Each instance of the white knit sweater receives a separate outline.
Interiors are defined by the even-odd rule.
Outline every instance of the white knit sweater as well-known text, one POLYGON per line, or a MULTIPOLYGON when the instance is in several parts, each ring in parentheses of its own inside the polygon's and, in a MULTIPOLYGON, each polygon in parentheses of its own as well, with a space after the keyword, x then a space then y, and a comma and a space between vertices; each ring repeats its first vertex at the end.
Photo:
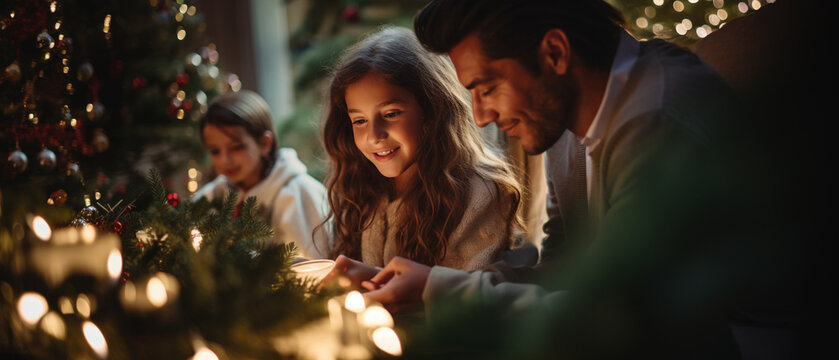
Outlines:
MULTIPOLYGON (((480 269, 498 260, 501 251, 509 247, 511 221, 508 217, 507 204, 498 201, 498 194, 493 182, 481 178, 476 175, 470 181, 471 192, 465 212, 460 223, 449 238, 445 257, 439 265, 468 271, 480 269)), ((401 201, 397 200, 384 205, 385 211, 378 211, 371 225, 362 233, 361 248, 362 262, 368 265, 382 267, 397 255, 395 236, 398 219, 401 209, 401 201)))
POLYGON ((281 148, 274 166, 268 176, 248 191, 244 192, 228 181, 225 176, 219 175, 196 192, 192 199, 205 197, 209 200, 226 196, 229 191, 237 191, 240 201, 254 195, 262 212, 262 219, 272 226, 275 232, 274 241, 280 243, 294 242, 300 251, 300 256, 308 258, 326 258, 331 248, 325 231, 321 230, 313 235, 313 231, 325 218, 328 208, 325 188, 321 183, 307 174, 307 168, 298 158, 295 150, 288 148, 281 148))

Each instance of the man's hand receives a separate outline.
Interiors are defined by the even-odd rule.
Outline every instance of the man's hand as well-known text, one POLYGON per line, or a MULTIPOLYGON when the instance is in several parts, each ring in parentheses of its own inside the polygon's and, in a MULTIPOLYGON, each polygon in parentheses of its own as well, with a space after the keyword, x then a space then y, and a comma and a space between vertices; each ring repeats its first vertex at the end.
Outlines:
POLYGON ((343 288, 358 288, 361 282, 370 279, 379 272, 378 268, 367 265, 359 261, 357 261, 343 255, 339 255, 335 262, 333 269, 322 279, 320 287, 331 286, 337 284, 343 288))
POLYGON ((379 272, 368 281, 362 281, 361 286, 370 291, 363 295, 370 300, 380 302, 393 313, 397 313, 403 310, 413 308, 422 301, 422 295, 431 267, 400 257, 395 257, 379 272))

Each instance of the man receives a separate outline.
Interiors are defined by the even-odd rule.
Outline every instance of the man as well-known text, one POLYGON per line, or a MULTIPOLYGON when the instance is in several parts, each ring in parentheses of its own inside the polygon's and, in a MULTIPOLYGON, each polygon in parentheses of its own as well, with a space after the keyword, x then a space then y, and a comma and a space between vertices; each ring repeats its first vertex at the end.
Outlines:
POLYGON ((712 69, 688 52, 660 40, 639 43, 623 31, 620 14, 601 0, 507 1, 483 0, 434 0, 414 20, 418 38, 429 50, 450 55, 462 84, 471 92, 476 125, 494 124, 519 140, 528 154, 545 153, 549 193, 543 276, 530 277, 530 272, 499 264, 492 269, 470 273, 422 265, 398 257, 363 285, 368 291, 366 297, 395 309, 424 300, 429 318, 438 322, 472 320, 465 328, 449 323, 439 328, 483 333, 475 343, 463 342, 451 344, 494 356, 546 356, 545 352, 574 357, 645 355, 675 357, 735 357, 739 354, 727 326, 727 313, 739 298, 735 291, 761 269, 743 257, 757 246, 747 238, 764 235, 754 232, 758 219, 749 218, 747 194, 736 192, 744 178, 730 165, 744 160, 736 108, 731 91, 712 69), (493 337, 500 323, 518 330, 519 336, 493 337), (482 323, 463 314, 472 310, 492 319, 482 323), (539 285, 516 283, 535 280, 539 285), (449 310, 462 314, 453 318, 449 310))

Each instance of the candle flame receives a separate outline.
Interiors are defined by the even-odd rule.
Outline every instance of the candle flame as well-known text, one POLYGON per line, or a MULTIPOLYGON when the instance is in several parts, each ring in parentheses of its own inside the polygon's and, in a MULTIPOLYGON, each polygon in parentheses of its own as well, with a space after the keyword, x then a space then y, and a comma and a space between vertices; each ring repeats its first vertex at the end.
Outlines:
POLYGON ((123 263, 121 253, 118 249, 113 249, 108 256, 107 263, 107 267, 108 273, 111 279, 117 279, 121 275, 123 263))
POLYGON ((205 347, 201 348, 202 349, 197 350, 195 354, 192 358, 192 360, 219 360, 218 356, 212 351, 209 349, 205 347))
POLYGON ((402 356, 402 351, 401 345, 397 335, 393 329, 386 327, 382 327, 373 331, 372 336, 374 344, 383 351, 393 356, 402 356))
POLYGON ((60 315, 55 312, 51 311, 45 315, 41 323, 41 327, 43 331, 57 339, 62 340, 66 337, 66 327, 64 322, 60 315))
POLYGON ((146 295, 149 301, 153 306, 157 307, 161 307, 168 301, 168 297, 164 283, 157 276, 150 278, 146 287, 146 295))
POLYGON ((364 311, 365 307, 365 301, 363 297, 360 292, 354 290, 349 292, 346 297, 344 306, 349 310, 353 312, 358 313, 364 311))
POLYGON ((44 241, 48 241, 52 234, 50 227, 46 221, 40 216, 35 216, 32 221, 32 227, 33 231, 38 238, 44 241))
POLYGON ((383 307, 379 305, 373 305, 364 310, 362 314, 362 324, 370 328, 385 327, 390 327, 394 326, 394 322, 392 317, 390 313, 383 307))
POLYGON ((83 294, 79 294, 76 300, 76 309, 79 315, 85 318, 89 318, 92 311, 92 307, 91 302, 87 295, 83 294))
POLYGON ((93 323, 89 321, 85 321, 83 325, 83 330, 84 336, 88 343, 97 355, 101 358, 107 357, 108 352, 108 348, 107 343, 103 334, 99 328, 93 323))
POLYGON ((31 326, 37 323, 48 311, 48 305, 46 299, 40 294, 31 292, 27 292, 20 297, 17 304, 18 313, 20 314, 21 318, 26 324, 31 326))

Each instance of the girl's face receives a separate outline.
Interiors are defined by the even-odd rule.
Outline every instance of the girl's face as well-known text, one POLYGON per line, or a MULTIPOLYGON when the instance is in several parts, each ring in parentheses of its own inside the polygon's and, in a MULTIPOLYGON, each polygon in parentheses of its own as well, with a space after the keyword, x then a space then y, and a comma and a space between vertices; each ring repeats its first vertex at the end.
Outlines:
POLYGON ((263 166, 262 157, 268 155, 272 139, 268 134, 258 141, 246 131, 243 126, 219 126, 211 124, 206 124, 203 130, 204 143, 211 156, 213 166, 216 172, 226 176, 228 180, 246 190, 251 188, 262 180, 263 166))
POLYGON ((420 141, 421 122, 423 118, 422 110, 412 93, 401 87, 391 84, 376 72, 371 72, 345 89, 345 100, 348 110, 349 120, 352 125, 355 144, 368 160, 373 163, 382 175, 394 179, 397 189, 405 189, 413 180, 416 173, 416 162, 420 141))

